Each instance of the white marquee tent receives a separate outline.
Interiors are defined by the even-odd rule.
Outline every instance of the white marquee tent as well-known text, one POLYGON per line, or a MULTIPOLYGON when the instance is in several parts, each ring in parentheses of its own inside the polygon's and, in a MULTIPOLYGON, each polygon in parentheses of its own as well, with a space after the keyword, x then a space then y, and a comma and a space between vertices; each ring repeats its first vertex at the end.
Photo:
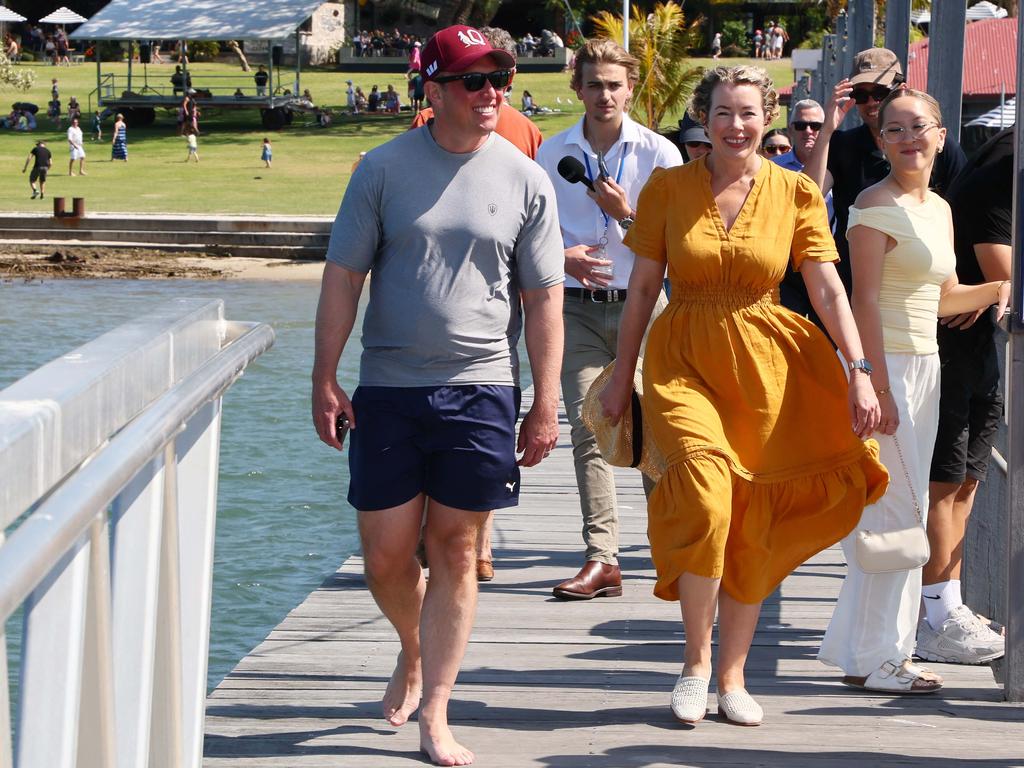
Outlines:
POLYGON ((325 0, 185 0, 113 0, 70 36, 80 40, 139 40, 162 39, 215 40, 277 40, 289 37, 325 0))

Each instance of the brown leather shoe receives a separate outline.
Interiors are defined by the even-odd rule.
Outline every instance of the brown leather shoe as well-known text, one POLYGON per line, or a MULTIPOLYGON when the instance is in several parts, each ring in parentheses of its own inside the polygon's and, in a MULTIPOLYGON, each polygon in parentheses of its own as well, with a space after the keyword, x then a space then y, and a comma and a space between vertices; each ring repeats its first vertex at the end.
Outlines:
POLYGON ((622 595, 621 578, 621 572, 619 566, 606 564, 596 561, 588 561, 577 575, 553 588, 553 595, 557 598, 565 600, 587 600, 599 597, 614 597, 622 595))
POLYGON ((476 564, 476 574, 478 582, 488 582, 494 579, 494 572, 492 560, 482 559, 477 559, 476 564))

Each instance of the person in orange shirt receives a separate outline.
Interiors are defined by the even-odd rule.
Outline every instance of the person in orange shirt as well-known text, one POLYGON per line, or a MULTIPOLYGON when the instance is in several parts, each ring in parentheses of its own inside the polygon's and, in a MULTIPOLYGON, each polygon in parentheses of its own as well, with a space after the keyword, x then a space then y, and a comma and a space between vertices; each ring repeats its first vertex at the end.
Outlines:
MULTIPOLYGON (((500 108, 496 132, 514 145, 533 160, 544 138, 534 122, 514 108, 500 108)), ((492 27, 482 27, 481 31, 493 47, 500 48, 515 56, 515 44, 510 35, 503 29, 492 27)), ((428 107, 416 113, 409 130, 426 125, 433 119, 433 109, 428 107)))

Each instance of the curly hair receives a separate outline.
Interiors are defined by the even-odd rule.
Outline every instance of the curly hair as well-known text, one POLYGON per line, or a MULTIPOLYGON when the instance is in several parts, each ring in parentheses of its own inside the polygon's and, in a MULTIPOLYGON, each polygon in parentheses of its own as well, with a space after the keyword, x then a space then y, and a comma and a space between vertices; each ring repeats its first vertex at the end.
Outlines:
POLYGON ((572 76, 570 85, 573 90, 581 91, 583 84, 583 65, 588 64, 599 64, 603 63, 623 66, 627 71, 627 81, 633 86, 639 78, 639 61, 615 41, 607 39, 590 39, 575 53, 572 76))
POLYGON ((717 67, 706 71, 701 81, 694 90, 688 104, 688 114, 699 123, 706 126, 707 117, 710 112, 713 92, 718 85, 726 83, 734 85, 752 85, 760 91, 762 98, 762 105, 766 125, 771 123, 779 115, 778 94, 773 86, 773 82, 767 71, 760 67, 747 65, 730 67, 717 67))
POLYGON ((485 26, 478 29, 493 47, 510 53, 513 57, 517 56, 516 44, 510 34, 503 28, 485 26))
POLYGON ((883 124, 885 110, 891 103, 897 99, 905 97, 913 97, 918 99, 924 103, 931 113, 940 128, 943 127, 941 108, 937 100, 928 93, 907 87, 902 87, 894 90, 882 101, 879 107, 878 120, 879 127, 883 124))

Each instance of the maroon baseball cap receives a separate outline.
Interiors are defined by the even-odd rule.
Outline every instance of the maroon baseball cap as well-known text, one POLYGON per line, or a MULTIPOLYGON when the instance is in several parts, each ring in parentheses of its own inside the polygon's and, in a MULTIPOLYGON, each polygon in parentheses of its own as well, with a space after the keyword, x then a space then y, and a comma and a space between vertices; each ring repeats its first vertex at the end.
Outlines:
POLYGON ((486 37, 477 29, 463 25, 454 25, 443 29, 434 34, 422 49, 421 57, 422 69, 426 80, 432 80, 442 72, 453 73, 461 73, 485 56, 491 55, 497 60, 500 66, 511 69, 515 67, 516 61, 514 56, 504 50, 492 47, 486 37))

